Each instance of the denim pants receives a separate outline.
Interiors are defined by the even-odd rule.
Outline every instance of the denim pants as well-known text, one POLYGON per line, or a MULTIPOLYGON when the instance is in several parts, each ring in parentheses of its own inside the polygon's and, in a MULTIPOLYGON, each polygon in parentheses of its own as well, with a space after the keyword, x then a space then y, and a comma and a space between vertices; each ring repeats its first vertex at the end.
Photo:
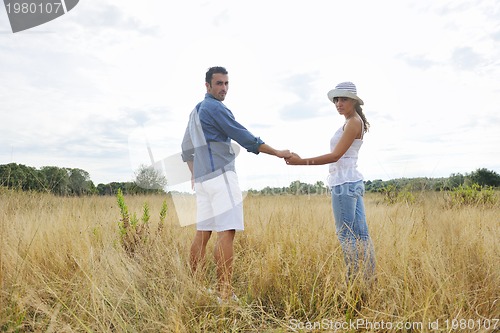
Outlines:
POLYGON ((362 269, 363 278, 369 280, 374 277, 375 271, 375 257, 373 244, 369 235, 368 226, 366 220, 363 198, 365 190, 363 180, 356 182, 350 182, 331 187, 332 205, 337 235, 341 245, 347 269, 348 279, 355 278, 362 269))

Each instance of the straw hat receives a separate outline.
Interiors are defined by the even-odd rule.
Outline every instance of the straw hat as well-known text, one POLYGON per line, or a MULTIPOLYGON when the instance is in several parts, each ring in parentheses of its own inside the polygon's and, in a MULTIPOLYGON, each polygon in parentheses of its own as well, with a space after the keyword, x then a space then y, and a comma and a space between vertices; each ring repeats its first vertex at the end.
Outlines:
POLYGON ((328 94, 328 99, 333 102, 334 97, 346 97, 357 100, 361 106, 362 105, 364 104, 363 100, 357 96, 357 90, 355 85, 351 82, 343 82, 338 84, 335 88, 335 89, 329 91, 328 94))

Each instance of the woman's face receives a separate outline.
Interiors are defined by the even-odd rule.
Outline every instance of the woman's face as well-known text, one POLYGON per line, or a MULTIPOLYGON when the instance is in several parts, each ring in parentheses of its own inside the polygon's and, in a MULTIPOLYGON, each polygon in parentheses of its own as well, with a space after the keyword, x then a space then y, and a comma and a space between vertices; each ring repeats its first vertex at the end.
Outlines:
POLYGON ((333 101, 339 114, 348 117, 352 115, 355 111, 356 100, 346 97, 334 97, 333 101))

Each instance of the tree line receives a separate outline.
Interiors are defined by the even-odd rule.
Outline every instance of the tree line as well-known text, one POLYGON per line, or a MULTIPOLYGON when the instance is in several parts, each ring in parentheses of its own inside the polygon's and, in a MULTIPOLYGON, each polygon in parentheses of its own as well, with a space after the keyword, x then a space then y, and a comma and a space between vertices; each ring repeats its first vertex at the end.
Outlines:
POLYGON ((166 180, 155 170, 144 166, 140 166, 135 175, 136 177, 135 181, 125 182, 113 182, 106 184, 101 183, 95 186, 87 171, 77 168, 68 168, 52 166, 44 166, 39 169, 21 164, 12 163, 8 164, 0 165, 0 186, 18 190, 27 191, 45 192, 63 196, 102 195, 116 195, 119 189, 125 194, 145 194, 164 193, 163 189, 166 184, 166 180))
MULTIPOLYGON (((500 187, 500 175, 494 171, 484 168, 480 168, 472 172, 464 174, 458 173, 452 173, 449 177, 433 178, 424 177, 391 179, 386 181, 379 179, 365 181, 365 190, 368 192, 383 192, 390 188, 397 190, 404 189, 410 191, 447 191, 456 189, 462 186, 469 186, 473 184, 477 184, 481 187, 500 187)), ((314 184, 303 183, 297 180, 291 183, 288 187, 266 187, 261 190, 250 189, 247 193, 255 195, 275 195, 322 194, 328 193, 328 189, 324 183, 319 181, 314 184)))
MULTIPOLYGON (((0 165, 0 186, 18 190, 44 192, 65 196, 100 195, 116 195, 120 189, 123 194, 150 194, 163 193, 168 180, 159 172, 153 168, 143 165, 139 167, 135 173, 135 180, 127 182, 116 182, 94 185, 87 171, 77 168, 64 168, 53 166, 45 166, 38 169, 20 164, 12 163, 0 165)), ((384 181, 380 179, 365 181, 366 192, 382 192, 389 187, 414 191, 430 190, 435 191, 443 191, 456 189, 460 186, 475 184, 482 186, 500 187, 500 175, 494 171, 485 168, 480 168, 468 174, 454 173, 444 178, 403 178, 384 181)), ((247 193, 257 195, 291 195, 310 194, 319 195, 328 193, 327 187, 321 180, 311 185, 297 180, 284 187, 266 187, 260 190, 249 189, 247 193)))
POLYGON ((483 168, 479 168, 472 172, 463 174, 459 173, 452 173, 449 177, 433 178, 424 177, 412 178, 402 178, 385 181, 379 180, 369 181, 365 182, 365 187, 368 192, 383 192, 387 187, 391 186, 397 189, 406 189, 410 191, 422 191, 426 190, 437 191, 447 191, 456 189, 462 186, 470 186, 474 184, 478 185, 481 187, 500 187, 500 175, 494 171, 483 168))

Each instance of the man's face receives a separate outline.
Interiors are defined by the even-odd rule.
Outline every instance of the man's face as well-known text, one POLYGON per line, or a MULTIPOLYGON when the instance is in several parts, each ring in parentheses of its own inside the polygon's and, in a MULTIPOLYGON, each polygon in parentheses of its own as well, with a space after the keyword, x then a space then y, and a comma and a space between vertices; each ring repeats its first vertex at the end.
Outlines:
POLYGON ((224 100, 228 90, 228 75, 226 74, 217 73, 213 74, 212 79, 210 84, 206 83, 207 91, 210 94, 215 98, 220 101, 224 100))

